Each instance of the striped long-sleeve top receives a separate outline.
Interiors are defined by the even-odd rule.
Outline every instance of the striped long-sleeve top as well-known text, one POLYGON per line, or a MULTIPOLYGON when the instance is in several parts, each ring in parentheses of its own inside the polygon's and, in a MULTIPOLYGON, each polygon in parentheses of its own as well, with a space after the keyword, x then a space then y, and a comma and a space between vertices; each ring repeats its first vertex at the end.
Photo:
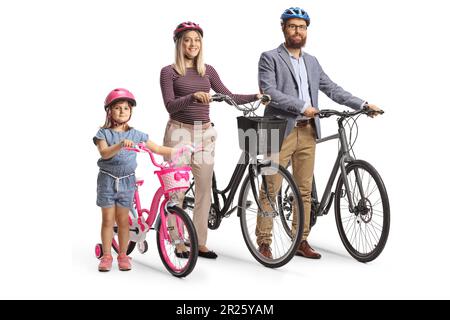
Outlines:
POLYGON ((203 104, 196 101, 193 94, 198 91, 209 92, 211 89, 216 92, 228 95, 234 99, 238 105, 258 100, 256 95, 244 95, 232 94, 224 85, 215 69, 211 65, 206 65, 206 72, 204 77, 198 74, 196 68, 187 68, 185 76, 179 75, 171 65, 164 67, 161 71, 160 82, 164 103, 171 119, 188 124, 194 124, 195 120, 204 123, 210 122, 209 112, 210 114, 210 108, 209 104, 203 104))

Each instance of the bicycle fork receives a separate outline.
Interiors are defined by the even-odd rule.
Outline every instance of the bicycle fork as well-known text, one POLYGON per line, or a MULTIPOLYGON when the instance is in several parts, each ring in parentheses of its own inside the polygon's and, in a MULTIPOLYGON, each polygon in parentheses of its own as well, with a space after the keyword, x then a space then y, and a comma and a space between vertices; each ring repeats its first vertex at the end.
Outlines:
MULTIPOLYGON (((350 156, 348 142, 343 129, 339 130, 343 155, 340 159, 339 163, 341 174, 345 188, 346 192, 347 199, 349 204, 349 211, 352 213, 356 213, 355 206, 357 203, 354 205, 352 197, 354 194, 350 188, 350 185, 347 176, 346 164, 350 163, 356 159, 350 156)), ((365 203, 364 189, 363 189, 361 177, 357 168, 355 168, 354 173, 355 173, 356 187, 358 188, 361 198, 362 203, 365 203)))
POLYGON ((267 182, 265 174, 261 174, 262 178, 262 189, 272 209, 272 213, 269 213, 262 209, 261 202, 258 195, 258 189, 256 189, 260 187, 255 185, 255 177, 257 180, 258 174, 256 174, 260 172, 255 173, 255 166, 257 171, 259 170, 257 166, 255 165, 250 164, 249 168, 249 172, 251 187, 253 195, 258 207, 258 211, 261 215, 265 216, 269 216, 273 218, 275 218, 275 216, 278 211, 274 205, 273 201, 271 198, 269 191, 267 182))
POLYGON ((161 220, 160 222, 162 226, 167 226, 167 228, 164 227, 162 228, 163 238, 168 240, 172 244, 176 245, 184 243, 183 234, 184 234, 183 229, 183 222, 175 215, 175 221, 172 220, 174 219, 170 219, 171 215, 169 208, 174 207, 178 205, 178 203, 173 201, 164 201, 161 205, 161 212, 159 217, 161 220))

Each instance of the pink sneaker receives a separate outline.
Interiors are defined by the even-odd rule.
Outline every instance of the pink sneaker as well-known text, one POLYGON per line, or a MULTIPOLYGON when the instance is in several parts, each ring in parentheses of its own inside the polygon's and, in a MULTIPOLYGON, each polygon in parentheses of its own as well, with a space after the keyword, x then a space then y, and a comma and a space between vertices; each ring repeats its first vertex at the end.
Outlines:
POLYGON ((117 259, 118 260, 118 264, 119 270, 123 271, 127 271, 131 270, 131 258, 129 257, 124 253, 120 253, 117 259))
POLYGON ((101 272, 107 272, 111 270, 113 258, 112 257, 110 254, 107 254, 102 257, 99 264, 98 269, 101 272))

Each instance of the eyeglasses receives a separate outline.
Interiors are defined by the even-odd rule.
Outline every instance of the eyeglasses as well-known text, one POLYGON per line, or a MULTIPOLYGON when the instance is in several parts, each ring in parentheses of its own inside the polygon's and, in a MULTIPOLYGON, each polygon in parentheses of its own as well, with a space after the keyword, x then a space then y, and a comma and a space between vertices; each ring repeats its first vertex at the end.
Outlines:
POLYGON ((288 26, 287 24, 287 28, 291 31, 295 31, 297 28, 301 31, 306 31, 307 29, 307 25, 301 25, 289 24, 288 26))

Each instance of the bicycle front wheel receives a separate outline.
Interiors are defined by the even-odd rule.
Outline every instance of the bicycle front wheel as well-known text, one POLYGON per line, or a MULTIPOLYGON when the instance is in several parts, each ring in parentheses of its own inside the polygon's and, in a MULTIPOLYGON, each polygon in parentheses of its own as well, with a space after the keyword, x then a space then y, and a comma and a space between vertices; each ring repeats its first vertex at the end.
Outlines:
POLYGON ((194 268, 196 264, 198 256, 198 242, 195 228, 192 221, 186 213, 180 208, 175 206, 166 208, 168 212, 164 212, 165 216, 165 224, 160 218, 157 227, 157 244, 160 257, 167 270, 173 275, 177 277, 184 277, 190 274, 194 268))
POLYGON ((366 162, 361 160, 356 160, 347 165, 346 170, 346 175, 348 182, 349 190, 346 189, 342 175, 340 176, 336 186, 335 201, 335 217, 339 235, 346 249, 352 257, 361 262, 369 262, 378 257, 383 250, 387 241, 390 225, 390 210, 388 196, 383 182, 380 176, 373 166, 366 162), (354 208, 353 212, 350 211, 349 198, 354 208))
POLYGON ((290 261, 295 254, 302 237, 304 222, 304 212, 300 193, 291 174, 283 167, 271 162, 259 164, 255 173, 247 175, 243 183, 239 197, 238 214, 240 218, 242 233, 247 246, 254 258, 266 267, 275 268, 281 267, 290 261), (278 186, 283 190, 291 190, 290 204, 293 209, 292 220, 286 220, 281 203, 279 191, 274 189, 278 186))

